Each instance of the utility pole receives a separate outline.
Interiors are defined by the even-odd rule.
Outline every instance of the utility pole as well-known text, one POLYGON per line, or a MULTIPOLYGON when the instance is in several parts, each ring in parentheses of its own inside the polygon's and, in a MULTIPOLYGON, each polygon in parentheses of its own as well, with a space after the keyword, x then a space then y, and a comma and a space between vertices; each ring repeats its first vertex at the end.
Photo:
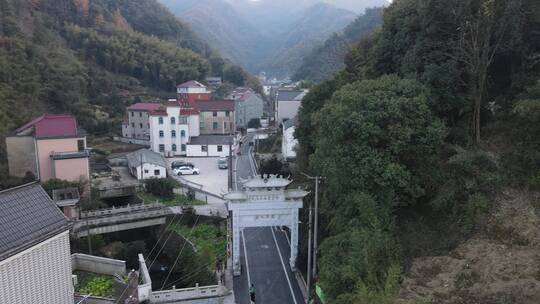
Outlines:
POLYGON ((309 302, 311 295, 311 271, 312 249, 312 205, 310 201, 309 206, 309 219, 308 223, 309 227, 308 240, 308 253, 307 274, 307 297, 306 304, 309 304, 309 302))
POLYGON ((301 173, 309 179, 315 181, 315 198, 314 202, 315 204, 314 217, 313 250, 313 255, 312 276, 316 278, 317 272, 317 263, 318 241, 318 197, 319 193, 318 192, 318 188, 320 181, 320 180, 324 179, 324 177, 318 176, 310 176, 304 173, 301 173))
POLYGON ((143 174, 143 156, 141 151, 140 155, 140 159, 141 173, 141 181, 145 180, 144 179, 143 174))
POLYGON ((232 145, 231 141, 233 140, 232 136, 229 142, 229 148, 228 167, 228 173, 229 178, 228 179, 229 181, 228 186, 229 190, 231 190, 233 189, 233 185, 232 162, 232 145))

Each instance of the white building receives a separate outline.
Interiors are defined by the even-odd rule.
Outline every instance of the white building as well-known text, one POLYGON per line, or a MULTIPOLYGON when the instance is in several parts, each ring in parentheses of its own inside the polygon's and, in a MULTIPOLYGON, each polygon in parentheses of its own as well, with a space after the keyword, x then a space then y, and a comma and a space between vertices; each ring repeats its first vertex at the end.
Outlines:
POLYGON ((126 156, 128 164, 128 168, 131 174, 140 180, 151 178, 163 178, 167 177, 167 165, 162 155, 158 153, 145 149, 141 149, 134 152, 130 153, 126 156))
POLYGON ((187 157, 224 157, 229 156, 229 149, 232 149, 233 141, 233 136, 213 135, 201 135, 201 136, 192 138, 190 143, 187 146, 187 157))
POLYGON ((187 155, 187 151, 186 146, 190 140, 190 137, 199 136, 199 119, 198 110, 182 108, 177 102, 169 102, 159 110, 151 112, 149 117, 150 135, 150 149, 169 157, 176 156, 183 156, 187 155))
POLYGON ((296 118, 293 118, 282 123, 282 156, 285 160, 292 159, 296 158, 296 148, 298 144, 298 140, 294 137, 296 118))
POLYGON ((279 90, 276 95, 275 108, 276 122, 279 124, 286 120, 291 119, 297 116, 303 98, 307 93, 307 91, 299 90, 279 90))
POLYGON ((34 183, 0 191, 0 303, 18 304, 39 303, 74 304, 74 290, 72 282, 72 274, 68 222, 55 204, 39 184, 34 183))

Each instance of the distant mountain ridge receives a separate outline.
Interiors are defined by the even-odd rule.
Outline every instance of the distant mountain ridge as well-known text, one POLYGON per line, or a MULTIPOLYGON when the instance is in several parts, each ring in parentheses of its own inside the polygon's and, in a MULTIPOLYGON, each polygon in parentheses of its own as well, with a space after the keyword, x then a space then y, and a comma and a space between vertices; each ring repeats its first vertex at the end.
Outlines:
MULTIPOLYGON (((234 61, 242 65, 252 73, 264 71, 270 76, 285 77, 292 75, 302 61, 302 57, 310 53, 315 46, 321 44, 336 31, 340 31, 358 16, 354 12, 334 6, 319 0, 299 0, 295 1, 285 0, 259 1, 239 0, 158 0, 170 8, 175 14, 190 24, 193 30, 210 45, 234 61)), ((386 0, 371 0, 384 2, 386 0)))
POLYGON ((376 28, 382 24, 383 7, 366 9, 364 14, 358 17, 352 22, 346 26, 342 33, 336 33, 329 38, 321 45, 313 49, 311 53, 303 57, 302 64, 300 64, 292 77, 293 80, 306 80, 318 83, 328 78, 345 67, 344 60, 346 55, 349 51, 351 46, 371 34, 376 28))

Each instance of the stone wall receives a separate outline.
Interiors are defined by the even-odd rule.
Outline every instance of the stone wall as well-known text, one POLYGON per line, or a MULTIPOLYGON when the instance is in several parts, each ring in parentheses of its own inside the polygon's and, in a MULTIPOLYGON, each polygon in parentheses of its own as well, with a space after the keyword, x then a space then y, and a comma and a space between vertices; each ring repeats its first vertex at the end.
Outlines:
POLYGON ((125 261, 101 257, 78 253, 76 253, 71 255, 72 270, 79 270, 96 273, 98 274, 113 275, 117 274, 122 275, 126 275, 126 268, 125 261))

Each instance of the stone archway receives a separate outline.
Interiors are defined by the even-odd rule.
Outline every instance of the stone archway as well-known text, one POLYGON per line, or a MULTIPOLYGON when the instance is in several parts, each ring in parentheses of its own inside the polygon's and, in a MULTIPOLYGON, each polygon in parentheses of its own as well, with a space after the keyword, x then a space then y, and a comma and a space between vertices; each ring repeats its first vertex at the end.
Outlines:
POLYGON ((302 199, 309 192, 299 189, 287 189, 287 187, 292 181, 285 178, 273 175, 263 177, 257 176, 247 180, 242 180, 242 185, 241 190, 229 192, 224 196, 227 201, 228 209, 232 214, 232 230, 233 244, 232 248, 233 266, 234 276, 241 275, 240 250, 240 236, 241 232, 244 228, 255 227, 262 227, 285 226, 289 228, 291 233, 291 248, 289 264, 293 272, 296 267, 296 261, 298 249, 298 211, 303 205, 302 199))

